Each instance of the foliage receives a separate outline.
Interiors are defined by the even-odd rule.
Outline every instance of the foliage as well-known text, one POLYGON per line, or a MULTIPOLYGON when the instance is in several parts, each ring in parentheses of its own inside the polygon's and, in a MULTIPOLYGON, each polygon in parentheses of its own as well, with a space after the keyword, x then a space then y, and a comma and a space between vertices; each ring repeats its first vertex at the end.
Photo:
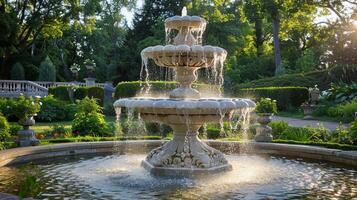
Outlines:
POLYGON ((270 122, 269 125, 272 129, 272 132, 273 138, 280 138, 281 134, 289 127, 288 123, 283 121, 272 121, 274 122, 270 122))
POLYGON ((2 114, 1 112, 0 115, 0 142, 3 142, 7 140, 10 136, 9 132, 10 130, 10 126, 7 120, 2 114))
POLYGON ((330 89, 324 93, 324 97, 329 100, 335 101, 337 103, 341 103, 346 101, 350 101, 357 97, 357 83, 352 83, 350 84, 332 84, 330 89))
POLYGON ((77 104, 77 111, 75 115, 75 118, 72 123, 72 130, 75 135, 82 135, 103 136, 107 136, 111 134, 103 114, 102 113, 102 109, 97 103, 95 99, 86 97, 84 99, 79 101, 77 104))
POLYGON ((336 130, 332 132, 332 136, 331 141, 334 142, 342 144, 352 144, 352 139, 351 141, 350 135, 348 129, 344 128, 341 124, 336 128, 336 130))
POLYGON ((280 123, 274 124, 273 122, 272 126, 274 127, 273 134, 275 135, 273 135, 275 139, 289 140, 298 141, 308 141, 321 142, 325 142, 329 140, 331 136, 329 130, 321 126, 317 127, 318 128, 304 127, 294 127, 288 126, 287 128, 284 123, 280 123), (282 131, 283 132, 278 132, 278 131, 282 131))
POLYGON ((306 72, 313 71, 316 67, 318 65, 317 60, 315 56, 313 51, 311 50, 306 50, 304 53, 304 55, 296 60, 296 71, 301 72, 306 72))
POLYGON ((70 104, 66 102, 58 100, 53 97, 53 95, 49 95, 47 96, 42 98, 41 101, 42 105, 40 110, 37 116, 37 121, 43 121, 47 122, 56 121, 68 121, 73 119, 74 117, 74 112, 70 107, 74 104, 70 104))
POLYGON ((9 132, 11 136, 13 136, 17 135, 18 131, 22 130, 22 126, 21 126, 17 124, 11 124, 10 127, 9 132))
POLYGON ((269 98, 261 98, 259 102, 258 101, 255 110, 258 113, 269 113, 276 114, 277 112, 277 107, 276 100, 273 100, 269 98))
POLYGON ((210 139, 217 139, 221 136, 220 132, 221 134, 221 130, 217 128, 214 128, 210 127, 212 128, 207 128, 206 133, 207 131, 207 138, 210 139))
POLYGON ((41 62, 39 69, 39 73, 38 80, 41 81, 49 81, 53 82, 56 81, 56 69, 51 60, 48 56, 47 56, 44 61, 41 62))
POLYGON ((72 135, 71 130, 70 128, 66 128, 64 125, 58 124, 54 124, 56 125, 52 126, 50 131, 52 138, 56 138, 63 137, 61 138, 71 137, 72 135))
POLYGON ((25 80, 25 73, 23 65, 20 63, 18 62, 14 64, 11 69, 11 79, 14 80, 25 80))
POLYGON ((40 110, 40 108, 41 106, 38 98, 34 99, 32 97, 26 98, 23 96, 21 96, 16 99, 10 101, 9 106, 11 110, 11 114, 12 114, 17 117, 17 118, 19 121, 19 123, 21 123, 28 119, 28 118, 37 114, 40 110))
POLYGON ((315 71, 304 73, 288 74, 276 77, 266 78, 261 79, 253 81, 243 84, 237 84, 233 86, 233 90, 235 91, 242 88, 248 88, 271 87, 284 87, 288 86, 311 87, 318 86, 320 90, 325 90, 330 88, 331 83, 337 83, 341 82, 349 84, 356 80, 357 74, 356 65, 346 65, 342 66, 338 66, 327 69, 315 71))
POLYGON ((351 122, 349 130, 349 137, 352 142, 352 144, 357 145, 357 116, 353 122, 351 122))
POLYGON ((256 101, 262 98, 267 98, 274 99, 277 101, 277 105, 280 111, 281 110, 286 110, 291 107, 298 107, 304 102, 308 99, 308 92, 307 88, 301 87, 265 87, 261 88, 254 88, 234 89, 233 92, 234 96, 238 97, 242 97, 251 98, 256 101))
POLYGON ((98 100, 101 105, 103 104, 104 96, 104 89, 100 87, 95 86, 91 86, 87 87, 88 86, 83 87, 65 86, 58 86, 56 87, 50 87, 49 90, 49 94, 53 95, 56 99, 64 101, 71 101, 80 100, 86 97, 95 98, 98 100), (70 94, 70 90, 74 91, 73 92, 73 98, 72 100, 70 94))
POLYGON ((314 116, 326 116, 342 121, 346 122, 350 122, 354 120, 355 114, 357 111, 357 98, 355 98, 355 99, 351 101, 338 104, 332 103, 328 101, 324 100, 322 102, 313 112, 314 116))

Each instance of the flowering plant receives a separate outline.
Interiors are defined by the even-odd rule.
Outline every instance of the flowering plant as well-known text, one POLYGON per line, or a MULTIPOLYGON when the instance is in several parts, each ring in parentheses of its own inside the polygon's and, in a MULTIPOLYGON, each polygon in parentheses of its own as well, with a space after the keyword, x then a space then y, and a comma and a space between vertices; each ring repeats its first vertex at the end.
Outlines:
POLYGON ((27 120, 29 118, 36 115, 40 110, 41 104, 41 103, 38 98, 33 99, 32 97, 26 98, 23 96, 21 96, 15 100, 11 101, 10 105, 12 114, 16 116, 19 120, 19 122, 20 124, 27 120))

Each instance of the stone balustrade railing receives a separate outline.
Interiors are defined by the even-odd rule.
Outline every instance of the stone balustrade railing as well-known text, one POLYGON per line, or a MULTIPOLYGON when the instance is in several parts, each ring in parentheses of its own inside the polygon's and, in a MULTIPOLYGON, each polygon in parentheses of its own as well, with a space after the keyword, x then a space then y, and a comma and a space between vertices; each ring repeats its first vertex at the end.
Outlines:
POLYGON ((48 93, 48 89, 36 83, 31 81, 15 80, 0 80, 0 96, 5 97, 16 97, 22 94, 26 96, 40 96, 42 97, 47 95, 48 93))
MULTIPOLYGON (((0 80, 0 97, 9 97, 7 98, 17 97, 21 95, 21 94, 27 96, 32 96, 33 97, 38 96, 42 97, 48 95, 48 88, 50 87, 63 86, 87 86, 86 83, 78 82, 50 82, 38 81, 16 80, 0 80)), ((102 87, 104 87, 104 83, 96 83, 95 86, 102 87)))
MULTIPOLYGON (((87 84, 83 82, 53 82, 37 81, 33 81, 36 83, 42 86, 47 88, 51 87, 64 86, 74 86, 72 85, 79 86, 87 86, 87 84)), ((95 83, 95 86, 102 87, 104 87, 105 84, 103 83, 95 83)))

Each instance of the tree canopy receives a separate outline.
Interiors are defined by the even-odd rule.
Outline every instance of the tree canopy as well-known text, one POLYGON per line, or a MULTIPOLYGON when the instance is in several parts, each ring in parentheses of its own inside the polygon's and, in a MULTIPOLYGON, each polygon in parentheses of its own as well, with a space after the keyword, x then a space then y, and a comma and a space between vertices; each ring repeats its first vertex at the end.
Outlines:
POLYGON ((11 68, 18 67, 15 63, 22 63, 25 78, 29 80, 36 80, 39 75, 40 63, 49 55, 57 72, 56 77, 58 81, 68 81, 73 80, 73 75, 70 70, 71 66, 78 65, 82 67, 79 73, 81 79, 87 74, 83 63, 87 58, 95 61, 96 65, 95 76, 99 81, 112 80, 117 81, 138 80, 141 63, 140 52, 144 47, 165 43, 164 20, 168 17, 181 14, 182 7, 187 6, 188 14, 201 16, 208 21, 207 29, 204 34, 203 43, 222 47, 227 50, 228 56, 225 65, 225 74, 226 84, 246 82, 257 79, 287 73, 306 72, 341 65, 357 65, 357 6, 356 2, 349 0, 214 0, 207 1, 197 0, 144 0, 142 8, 135 8, 136 0, 91 0, 87 1, 59 0, 1 0, 0 5, 0 72, 0 78, 5 79, 11 78, 11 68), (133 23, 129 26, 124 17, 120 13, 123 8, 131 9, 135 11, 133 23))

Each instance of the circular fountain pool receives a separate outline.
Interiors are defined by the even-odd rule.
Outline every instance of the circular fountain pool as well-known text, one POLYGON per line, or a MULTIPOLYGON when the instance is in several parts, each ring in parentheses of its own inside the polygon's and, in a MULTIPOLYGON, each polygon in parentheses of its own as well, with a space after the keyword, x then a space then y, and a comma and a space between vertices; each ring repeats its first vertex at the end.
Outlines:
MULTIPOLYGON (((112 155, 89 157, 62 158, 61 160, 40 163, 35 165, 39 172, 38 177, 43 186, 37 199, 168 199, 263 199, 267 198, 278 199, 294 199, 309 198, 314 199, 319 198, 326 199, 337 198, 350 199, 357 196, 357 171, 353 169, 325 163, 311 162, 301 159, 280 156, 251 154, 228 155, 227 159, 234 169, 226 173, 196 178, 155 177, 140 166, 141 161, 146 158, 144 154, 129 154, 127 155, 112 155)), ((11 185, 16 180, 18 169, 13 167, 2 167, 0 171, 0 192, 15 192, 11 185)))

